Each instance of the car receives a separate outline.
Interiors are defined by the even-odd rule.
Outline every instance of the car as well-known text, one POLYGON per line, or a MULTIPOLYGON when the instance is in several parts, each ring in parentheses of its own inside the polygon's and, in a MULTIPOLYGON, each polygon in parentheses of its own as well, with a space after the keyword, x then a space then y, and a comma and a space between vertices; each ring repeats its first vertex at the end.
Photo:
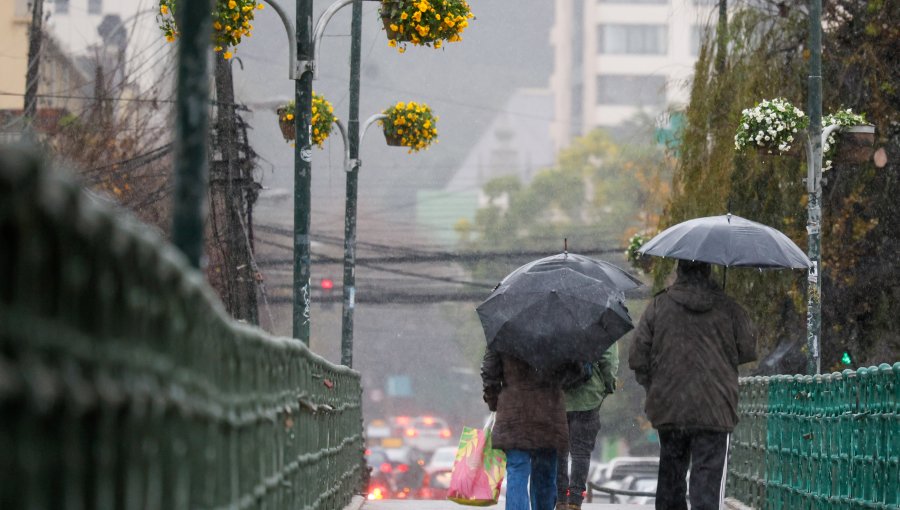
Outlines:
POLYGON ((407 417, 394 417, 387 419, 375 419, 370 421, 366 426, 365 430, 366 444, 371 447, 396 448, 403 446, 402 432, 410 419, 407 417))
POLYGON ((443 446, 434 451, 425 467, 426 472, 431 471, 435 471, 443 469, 452 469, 455 463, 458 447, 456 446, 443 446))
POLYGON ((403 432, 404 441, 405 445, 423 452, 433 452, 439 447, 452 445, 453 441, 451 431, 446 422, 442 419, 431 416, 421 416, 411 420, 405 428, 403 432))
POLYGON ((371 471, 370 480, 370 489, 367 496, 368 499, 407 499, 413 497, 419 490, 425 477, 424 465, 425 459, 422 453, 409 447, 395 448, 382 448, 374 447, 368 449, 366 454, 367 462, 371 471))
POLYGON ((417 495, 418 499, 426 499, 443 500, 447 498, 452 477, 452 469, 442 468, 427 471, 417 495))
MULTIPOLYGON (((659 464, 659 457, 618 457, 613 459, 607 464, 595 470, 590 478, 591 485, 609 488, 615 490, 638 490, 642 492, 655 492, 655 485, 658 474, 659 464), (645 489, 650 486, 654 486, 653 490, 645 489), (638 485, 642 489, 635 489, 638 485)), ((588 500, 596 502, 621 502, 628 498, 624 496, 615 496, 609 493, 593 489, 588 491, 588 500)))

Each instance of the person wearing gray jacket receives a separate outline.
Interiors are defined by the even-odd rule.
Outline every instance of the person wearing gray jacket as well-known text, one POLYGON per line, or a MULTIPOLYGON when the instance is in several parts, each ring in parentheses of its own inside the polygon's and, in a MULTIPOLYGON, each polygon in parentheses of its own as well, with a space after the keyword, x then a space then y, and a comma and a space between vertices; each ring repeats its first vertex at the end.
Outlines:
POLYGON ((678 264, 676 281, 673 285, 654 296, 641 318, 629 354, 629 365, 646 392, 645 412, 659 434, 661 451, 656 500, 656 510, 686 510, 687 471, 690 466, 690 493, 691 510, 719 510, 723 495, 729 435, 737 423, 738 381, 738 365, 756 360, 756 336, 747 312, 710 279, 711 266, 706 263, 681 260, 678 264))

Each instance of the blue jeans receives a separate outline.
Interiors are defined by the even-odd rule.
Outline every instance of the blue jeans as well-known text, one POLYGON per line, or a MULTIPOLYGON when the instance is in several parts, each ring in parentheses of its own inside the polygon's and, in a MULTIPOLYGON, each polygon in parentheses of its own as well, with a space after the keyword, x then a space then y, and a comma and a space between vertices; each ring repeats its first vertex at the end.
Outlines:
POLYGON ((555 449, 524 450, 511 449, 506 451, 507 461, 507 479, 506 510, 529 510, 529 506, 534 510, 553 510, 556 500, 556 477, 557 453, 555 449), (530 492, 528 486, 529 478, 531 479, 530 492))

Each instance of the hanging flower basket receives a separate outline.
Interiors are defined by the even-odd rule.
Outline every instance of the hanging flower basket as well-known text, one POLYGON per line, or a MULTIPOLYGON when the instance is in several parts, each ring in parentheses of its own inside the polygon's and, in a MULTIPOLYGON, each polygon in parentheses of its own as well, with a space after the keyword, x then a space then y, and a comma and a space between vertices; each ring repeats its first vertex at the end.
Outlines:
MULTIPOLYGON (((255 11, 263 9, 264 5, 256 0, 215 0, 215 4, 211 15, 213 19, 213 35, 214 51, 222 53, 226 60, 232 58, 234 49, 241 42, 243 37, 250 37, 253 28, 251 24, 255 16, 255 11)), ((156 17, 159 27, 163 32, 167 41, 172 42, 181 34, 176 22, 175 10, 178 2, 174 0, 159 0, 159 12, 156 17)))
POLYGON ((803 111, 781 98, 769 100, 763 100, 753 108, 743 110, 738 128, 735 135, 735 150, 742 151, 752 147, 759 153, 767 156, 782 155, 803 155, 803 144, 799 134, 805 131, 808 125, 808 120, 803 111))
POLYGON ((384 135, 386 142, 387 146, 403 146, 402 139, 400 135, 394 133, 394 134, 389 133, 386 131, 384 131, 384 135))
POLYGON ((380 13, 390 46, 398 48, 399 53, 405 52, 407 43, 419 46, 428 46, 436 49, 441 47, 444 41, 456 42, 461 40, 461 34, 468 25, 470 19, 475 18, 465 0, 381 0, 380 13))
POLYGON ((427 105, 423 103, 410 102, 406 103, 400 102, 382 112, 387 117, 379 121, 384 133, 388 145, 408 147, 410 153, 425 149, 437 141, 437 134, 436 123, 438 119, 427 105))
POLYGON ((626 259, 634 268, 638 269, 647 274, 652 270, 653 262, 653 257, 643 255, 638 252, 642 245, 649 241, 650 236, 645 236, 640 233, 636 233, 629 239, 627 248, 625 252, 626 259))
POLYGON ((311 120, 312 142, 317 145, 320 149, 324 147, 324 143, 334 129, 334 123, 337 119, 333 112, 333 107, 331 103, 313 91, 311 109, 312 116, 311 120))
POLYGON ((875 135, 873 126, 867 123, 864 113, 855 113, 850 109, 844 109, 825 116, 822 120, 823 127, 833 125, 841 126, 841 129, 828 136, 823 145, 824 160, 823 165, 823 171, 831 169, 833 162, 848 163, 863 163, 872 157, 875 135))
POLYGON ((283 106, 279 107, 276 111, 278 115, 278 120, 280 129, 285 140, 292 143, 296 139, 295 110, 295 106, 294 101, 291 101, 283 106))
POLYGON ((874 151, 875 129, 873 125, 863 125, 844 128, 837 136, 837 140, 835 146, 835 151, 832 161, 842 163, 863 163, 871 159, 874 151))

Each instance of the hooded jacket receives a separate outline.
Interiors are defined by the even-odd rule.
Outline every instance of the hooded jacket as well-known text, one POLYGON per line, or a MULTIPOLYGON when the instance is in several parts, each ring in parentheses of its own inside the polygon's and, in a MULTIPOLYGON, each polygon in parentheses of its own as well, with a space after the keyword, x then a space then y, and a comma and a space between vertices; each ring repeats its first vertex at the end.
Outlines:
POLYGON ((756 337, 746 311, 707 278, 694 279, 682 278, 680 274, 675 284, 655 296, 642 316, 631 347, 628 365, 635 371, 636 379, 646 390, 645 412, 656 429, 675 428, 732 431, 737 423, 738 381, 738 365, 756 360, 756 337))
POLYGON ((504 450, 514 449, 529 450, 550 448, 565 451, 568 443, 568 429, 563 391, 557 382, 544 380, 534 368, 517 358, 488 349, 485 354, 481 371, 484 388, 484 398, 490 410, 496 411, 495 423, 492 433, 492 447, 504 450))

